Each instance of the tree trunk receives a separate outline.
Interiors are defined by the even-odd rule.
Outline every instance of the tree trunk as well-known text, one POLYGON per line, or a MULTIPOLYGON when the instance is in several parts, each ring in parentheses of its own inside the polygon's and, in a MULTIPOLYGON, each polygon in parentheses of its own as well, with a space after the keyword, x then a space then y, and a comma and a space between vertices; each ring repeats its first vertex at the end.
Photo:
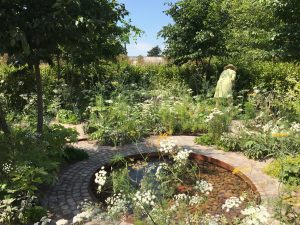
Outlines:
POLYGON ((37 133, 41 135, 42 135, 43 131, 43 95, 42 84, 42 80, 40 72, 39 62, 38 62, 34 64, 34 70, 36 79, 37 97, 37 133))
POLYGON ((61 69, 60 62, 60 58, 59 54, 56 55, 57 65, 57 77, 59 81, 61 78, 61 69))
POLYGON ((0 106, 0 127, 4 133, 4 134, 9 135, 10 135, 10 130, 7 124, 4 113, 2 109, 2 106, 0 106))

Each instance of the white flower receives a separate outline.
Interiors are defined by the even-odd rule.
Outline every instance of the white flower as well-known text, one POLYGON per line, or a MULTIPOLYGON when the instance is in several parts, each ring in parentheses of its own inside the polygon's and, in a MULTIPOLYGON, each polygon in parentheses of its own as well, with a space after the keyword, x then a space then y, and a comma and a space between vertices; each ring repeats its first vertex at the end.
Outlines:
POLYGON ((197 205, 203 202, 203 197, 202 197, 197 194, 195 195, 190 198, 189 205, 193 205, 191 206, 196 205, 197 205))
POLYGON ((296 133, 300 132, 300 123, 293 122, 291 125, 290 130, 295 133, 296 133))
POLYGON ((182 201, 183 200, 184 201, 189 199, 189 196, 183 193, 182 194, 178 194, 173 196, 173 198, 177 201, 182 201))
POLYGON ((228 200, 227 198, 225 202, 222 206, 222 209, 225 210, 227 211, 225 212, 229 212, 232 208, 236 207, 236 208, 240 206, 244 200, 244 198, 242 197, 230 197, 228 200))
POLYGON ((221 218, 220 215, 217 214, 213 216, 214 215, 207 214, 203 217, 202 217, 199 224, 212 225, 217 225, 221 224, 219 223, 221 218))
POLYGON ((133 198, 134 204, 139 207, 143 208, 144 207, 150 206, 154 206, 155 204, 154 200, 156 199, 156 196, 152 194, 153 193, 149 190, 144 192, 137 191, 134 197, 133 198))
POLYGON ((85 219, 89 219, 93 216, 93 212, 91 211, 85 211, 83 212, 82 212, 73 217, 73 224, 80 223, 84 221, 85 219))
POLYGON ((169 210, 172 211, 176 211, 180 204, 180 202, 188 202, 190 198, 189 196, 183 193, 182 194, 178 194, 173 196, 174 201, 175 199, 174 205, 173 203, 169 210))
POLYGON ((127 206, 129 203, 129 202, 124 194, 120 193, 116 194, 115 193, 112 197, 108 197, 105 202, 108 204, 107 210, 110 215, 115 215, 121 213, 126 213, 128 208, 127 206))
POLYGON ((273 127, 273 123, 274 122, 270 121, 262 127, 263 131, 265 132, 269 132, 273 127))
POLYGON ((244 225, 256 225, 267 224, 270 217, 270 215, 267 211, 267 209, 263 206, 259 205, 255 207, 253 206, 251 206, 241 211, 241 214, 245 216, 241 223, 244 225))
POLYGON ((164 168, 165 169, 167 169, 168 165, 165 163, 160 163, 156 170, 155 174, 155 178, 156 176, 157 180, 161 180, 162 178, 164 168))
POLYGON ((99 172, 95 174, 95 183, 98 184, 97 190, 99 194, 101 192, 102 188, 103 187, 105 183, 107 178, 106 176, 107 172, 104 169, 104 167, 101 167, 101 171, 100 169, 99 172))
POLYGON ((105 100, 106 103, 111 104, 114 102, 111 100, 105 100))
POLYGON ((62 219, 61 219, 57 221, 56 224, 57 225, 67 225, 68 224, 68 220, 62 219))
POLYGON ((214 108, 212 112, 206 117, 205 122, 210 122, 215 116, 219 115, 223 115, 224 113, 218 109, 216 108, 214 108))
POLYGON ((174 153, 176 150, 176 145, 174 139, 170 138, 171 139, 164 140, 160 142, 160 146, 159 151, 163 153, 174 153))
POLYGON ((202 180, 198 181, 196 181, 196 186, 195 184, 194 189, 200 191, 202 193, 209 194, 213 189, 213 188, 212 184, 207 182, 208 181, 202 180))
POLYGON ((2 84, 6 81, 3 80, 3 78, 0 82, 2 84))
POLYGON ((177 153, 178 154, 174 156, 174 161, 180 165, 184 165, 186 162, 189 156, 192 151, 191 150, 183 149, 185 150, 181 150, 177 153))
POLYGON ((13 169, 12 164, 8 163, 4 163, 2 166, 2 171, 7 174, 9 174, 13 169))

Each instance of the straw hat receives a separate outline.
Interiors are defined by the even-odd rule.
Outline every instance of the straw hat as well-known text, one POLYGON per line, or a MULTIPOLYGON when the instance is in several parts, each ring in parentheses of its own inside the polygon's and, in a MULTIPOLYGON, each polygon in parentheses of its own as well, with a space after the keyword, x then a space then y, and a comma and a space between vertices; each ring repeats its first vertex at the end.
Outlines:
POLYGON ((223 70, 231 69, 235 71, 237 71, 237 69, 233 64, 229 64, 223 68, 225 69, 223 70))

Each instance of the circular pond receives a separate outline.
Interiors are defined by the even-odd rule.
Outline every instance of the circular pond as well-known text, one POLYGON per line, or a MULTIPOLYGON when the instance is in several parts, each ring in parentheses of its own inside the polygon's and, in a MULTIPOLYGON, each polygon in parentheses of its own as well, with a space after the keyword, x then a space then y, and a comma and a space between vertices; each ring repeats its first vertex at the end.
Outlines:
MULTIPOLYGON (((173 177, 170 181, 163 181, 168 185, 167 190, 171 193, 165 193, 156 198, 168 198, 169 207, 175 204, 174 196, 182 194, 189 196, 201 196, 203 201, 196 206, 191 204, 187 209, 193 213, 195 211, 201 211, 201 214, 220 215, 224 215, 229 221, 233 218, 241 216, 240 212, 250 204, 259 204, 260 197, 254 184, 243 174, 231 166, 225 163, 215 159, 198 154, 190 153, 188 160, 189 163, 184 165, 184 172, 174 175, 174 171, 167 170, 166 176, 173 177), (240 198, 242 195, 242 201, 235 205, 235 203, 225 206, 227 200, 233 197, 240 198), (195 185, 201 183, 205 185, 196 190, 195 185), (226 210, 229 206, 231 210, 226 210)), ((166 155, 162 157, 160 153, 152 153, 142 154, 125 157, 103 167, 107 173, 108 177, 119 172, 118 177, 113 178, 105 184, 99 193, 98 185, 95 182, 95 176, 91 179, 90 188, 90 192, 95 199, 107 208, 107 199, 113 195, 113 190, 121 188, 117 186, 124 182, 135 191, 145 187, 151 187, 154 192, 159 191, 163 188, 161 183, 157 180, 157 176, 158 170, 163 169, 162 165, 173 165, 176 163, 173 158, 166 155), (147 179, 147 184, 143 181, 147 179), (144 177, 147 173, 147 178, 144 177), (117 182, 117 185, 112 182, 117 182)), ((134 212, 129 211, 129 214, 134 212)))

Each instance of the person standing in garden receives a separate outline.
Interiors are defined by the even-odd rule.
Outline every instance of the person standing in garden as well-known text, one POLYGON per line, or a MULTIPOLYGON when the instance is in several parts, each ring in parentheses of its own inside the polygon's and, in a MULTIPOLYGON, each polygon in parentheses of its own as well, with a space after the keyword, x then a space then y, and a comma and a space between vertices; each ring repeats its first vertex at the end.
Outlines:
POLYGON ((218 108, 220 104, 221 99, 227 99, 228 105, 232 105, 233 103, 232 87, 233 87, 236 77, 236 72, 237 68, 233 65, 232 64, 228 64, 228 65, 224 67, 224 71, 221 74, 217 83, 216 89, 215 92, 214 97, 216 100, 216 107, 218 108))

